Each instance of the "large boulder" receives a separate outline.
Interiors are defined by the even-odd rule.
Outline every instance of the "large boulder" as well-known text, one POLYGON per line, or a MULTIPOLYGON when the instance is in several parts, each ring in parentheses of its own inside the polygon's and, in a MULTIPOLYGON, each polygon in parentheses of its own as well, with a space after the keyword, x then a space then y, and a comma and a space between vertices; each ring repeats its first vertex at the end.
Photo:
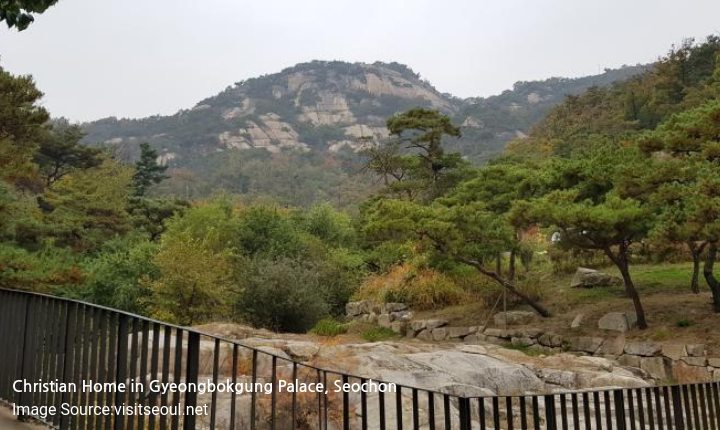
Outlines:
POLYGON ((367 312, 368 304, 366 301, 357 301, 355 302, 348 302, 346 305, 346 312, 347 316, 351 317, 355 317, 367 312))
MULTIPOLYGON (((614 361, 596 357, 579 357, 558 352, 545 358, 487 344, 479 345, 416 342, 326 343, 315 336, 272 334, 273 338, 247 337, 241 343, 277 356, 277 361, 265 353, 258 356, 258 382, 268 382, 273 366, 277 366, 278 378, 287 380, 293 377, 293 367, 289 359, 309 359, 313 366, 450 394, 469 396, 508 395, 526 395, 530 393, 547 393, 559 388, 570 389, 607 387, 640 387, 648 384, 643 380, 646 376, 616 365, 614 361)), ((239 370, 238 382, 248 382, 251 374, 252 350, 240 347, 237 367, 233 369, 233 345, 225 345, 219 350, 220 378, 227 378, 239 370)), ((201 341, 199 373, 202 379, 213 375, 214 341, 201 341)), ((237 407, 235 421, 237 428, 250 427, 249 395, 243 394, 235 397, 237 407)), ((217 393, 217 424, 229 425, 232 395, 217 393)), ((299 405, 308 407, 307 427, 316 427, 319 419, 313 413, 318 399, 314 396, 298 396, 299 405)), ((430 338, 436 333, 447 340, 450 331, 467 332, 476 330, 464 327, 423 328, 418 336, 430 338)), ((350 395, 350 422, 352 428, 360 428, 360 395, 350 395)), ((675 373, 686 379, 695 376, 704 377, 700 370, 711 376, 713 370, 682 364, 675 373)), ((645 361, 645 368, 658 375, 667 370, 661 357, 638 357, 645 361)), ((268 402, 258 402, 255 418, 257 423, 267 423, 272 411, 268 402)), ((403 416, 412 416, 412 390, 403 390, 400 400, 403 416)), ((367 415, 371 423, 378 423, 377 396, 369 393, 367 415)), ((418 410, 419 428, 429 428, 427 405, 421 397, 418 410)), ((498 334, 513 338, 515 344, 528 342, 521 334, 529 329, 511 329, 498 334)), ((299 380, 314 380, 315 374, 312 369, 299 366, 299 380)), ((589 350, 598 349, 603 339, 585 338, 583 343, 589 350)), ((278 405, 286 404, 291 398, 286 393, 278 394, 278 405)), ((456 401, 450 404, 452 417, 459 417, 456 401)), ((209 402, 211 394, 198 395, 198 403, 209 402)), ((393 423, 394 408, 386 408, 386 418, 393 423)), ((443 416, 439 413, 434 428, 444 427, 443 416)), ((550 339, 551 335, 544 339, 547 344, 562 344, 561 339, 550 339)), ((475 337, 478 342, 483 335, 471 333, 464 338, 475 337)), ((450 427, 454 430, 460 428, 455 420, 450 427)), ((394 326, 410 324, 394 320, 394 326)), ((277 408, 278 417, 287 411, 277 408)), ((397 402, 394 396, 387 401, 397 402)), ((547 348, 534 345, 529 348, 547 348)), ((501 338, 497 341, 510 342, 501 338)))
POLYGON ((704 367, 708 365, 708 361, 706 357, 683 357, 682 360, 685 363, 689 365, 694 366, 704 367))
POLYGON ((295 341, 288 341, 284 349, 284 351, 294 359, 302 361, 307 361, 311 359, 316 356, 320 349, 320 347, 317 343, 313 342, 295 341))
POLYGON ((708 365, 715 368, 720 368, 720 357, 709 357, 708 360, 708 365))
MULTIPOLYGON (((713 373, 705 366, 693 366, 682 361, 672 362, 672 370, 671 375, 673 379, 680 383, 693 383, 709 381, 713 378, 713 373)), ((665 379, 671 379, 670 377, 665 379)))
POLYGON ((440 341, 445 340, 448 336, 448 329, 444 327, 440 327, 432 330, 432 336, 433 340, 438 341, 440 341))
POLYGON ((592 269, 579 267, 572 279, 571 283, 571 287, 576 288, 588 288, 601 287, 615 285, 619 285, 623 282, 618 277, 592 269))
POLYGON ((392 315, 388 314, 382 314, 378 316, 378 325, 382 327, 390 328, 393 321, 394 321, 394 317, 392 315))
POLYGON ((632 342, 626 344, 624 351, 627 354, 635 355, 639 356, 650 357, 660 355, 662 350, 662 346, 656 343, 652 342, 632 342))
POLYGON ((598 327, 603 330, 616 331, 622 333, 624 333, 637 326, 637 315, 633 312, 629 313, 625 312, 610 312, 601 317, 598 323, 598 327))
POLYGON ((706 346, 702 344, 688 344, 690 345, 686 345, 687 354, 692 357, 700 357, 705 356, 707 355, 706 346))
POLYGON ((416 320, 418 321, 413 321, 410 323, 411 329, 415 331, 415 332, 419 332, 427 328, 427 324, 426 321, 422 320, 416 320))
POLYGON ((426 320, 425 324, 427 329, 429 330, 433 330, 433 329, 445 326, 448 324, 448 320, 444 319, 428 319, 430 320, 426 320))
POLYGON ((389 302, 391 303, 386 303, 382 305, 381 306, 381 313, 389 313, 407 311, 408 307, 405 303, 389 302))
POLYGON ((687 352, 685 346, 681 344, 667 344, 662 346, 662 355, 671 359, 675 361, 679 360, 683 357, 687 356, 687 352))
POLYGON ((585 336, 581 337, 575 337, 570 339, 570 350, 573 351, 586 352, 592 354, 596 353, 603 343, 604 339, 599 337, 592 337, 585 336))
POLYGON ((510 311, 506 312, 501 312, 494 315, 494 321, 496 326, 513 325, 525 325, 533 323, 536 319, 536 315, 534 312, 522 311, 510 311))
POLYGON ((619 356, 623 354, 626 345, 626 341, 625 336, 621 335, 615 338, 606 338, 600 348, 597 352, 599 355, 614 356, 619 356))
POLYGON ((636 377, 619 374, 614 372, 612 373, 602 374, 594 378, 590 381, 590 385, 598 387, 610 387, 629 388, 648 387, 650 384, 643 380, 636 377))
POLYGON ((395 321, 391 323, 390 327, 392 331, 400 335, 405 335, 407 330, 407 323, 403 321, 395 321))
POLYGON ((650 357, 641 359, 641 369, 645 371, 653 378, 659 380, 670 380, 673 376, 673 371, 671 361, 664 357, 650 357))
POLYGON ((579 384, 579 378, 577 373, 568 371, 548 368, 542 368, 538 370, 538 376, 547 383, 550 384, 560 386, 564 388, 573 389, 578 388, 579 384))
POLYGON ((544 346, 549 347, 563 347, 563 337, 560 335, 552 334, 548 333, 543 335, 539 337, 539 343, 544 346))
POLYGON ((506 359, 496 358, 485 355, 487 347, 460 345, 453 347, 423 344, 409 344, 381 342, 369 344, 338 345, 322 350, 316 365, 345 371, 371 378, 450 393, 458 393, 457 386, 469 386, 495 393, 515 394, 542 390, 544 385, 534 372, 520 364, 510 362, 506 359))
POLYGON ((448 335, 449 338, 462 338, 470 334, 471 332, 469 327, 447 327, 448 335))

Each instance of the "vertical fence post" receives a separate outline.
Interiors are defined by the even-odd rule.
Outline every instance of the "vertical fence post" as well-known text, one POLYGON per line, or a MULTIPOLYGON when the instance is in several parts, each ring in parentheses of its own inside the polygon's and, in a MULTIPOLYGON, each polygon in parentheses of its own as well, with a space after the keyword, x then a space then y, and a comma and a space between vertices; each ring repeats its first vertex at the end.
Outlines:
POLYGON ((555 405, 555 399, 554 395, 545 395, 544 397, 546 417, 546 424, 547 430, 557 430, 557 425, 555 405))
POLYGON ((616 390, 613 392, 613 396, 615 408, 616 420, 617 430, 626 430, 625 404, 624 395, 623 390, 616 390))
MULTIPOLYGON (((198 383, 199 366, 200 336, 198 333, 189 331, 188 334, 188 343, 186 377, 186 383, 198 383)), ((191 409, 193 410, 193 414, 185 414, 183 425, 183 430, 194 430, 196 421, 195 415, 194 411, 197 405, 197 392, 193 391, 187 391, 185 398, 185 402, 186 412, 191 409)))
MULTIPOLYGON (((26 296, 25 305, 24 323, 21 328, 22 332, 22 342, 20 362, 21 363, 20 376, 18 379, 22 380, 26 379, 26 375, 30 370, 29 362, 32 355, 32 351, 30 351, 32 343, 31 334, 31 330, 29 329, 31 302, 31 296, 26 296)), ((23 406, 24 401, 25 401, 22 390, 17 397, 17 404, 23 406)), ((18 414, 17 419, 20 420, 24 420, 25 418, 23 414, 18 414)))
POLYGON ((681 391, 679 386, 673 386, 671 390, 672 394, 672 399, 675 428, 677 430, 684 430, 683 410, 681 403, 681 391))
MULTIPOLYGON (((115 382, 121 383, 125 383, 127 378, 128 354, 129 320, 127 316, 120 314, 119 317, 116 362, 116 371, 115 382)), ((125 418, 124 414, 118 414, 115 418, 115 430, 123 430, 125 426, 125 418)), ((124 404, 125 394, 119 391, 115 395, 115 405, 118 406, 124 404)))
POLYGON ((460 426, 460 430, 471 430, 471 411, 470 400, 466 398, 458 398, 459 404, 460 426))

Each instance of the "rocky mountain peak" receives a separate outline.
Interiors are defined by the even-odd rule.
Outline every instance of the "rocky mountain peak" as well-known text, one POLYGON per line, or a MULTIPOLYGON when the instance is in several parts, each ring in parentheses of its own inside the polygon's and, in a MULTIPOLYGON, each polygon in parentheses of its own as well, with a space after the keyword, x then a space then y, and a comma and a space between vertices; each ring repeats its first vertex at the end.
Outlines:
POLYGON ((101 142, 115 146, 130 159, 136 157, 138 144, 146 140, 159 150, 161 162, 178 167, 196 165, 208 156, 234 150, 263 150, 272 154, 288 151, 323 154, 354 153, 389 136, 384 122, 392 114, 418 106, 437 109, 451 116, 455 122, 463 127, 463 138, 450 143, 450 148, 478 161, 486 160, 499 153, 508 141, 525 135, 531 126, 566 95, 579 92, 592 85, 606 85, 639 72, 641 68, 623 68, 592 77, 573 79, 553 78, 543 81, 521 82, 498 96, 462 100, 440 92, 407 66, 397 63, 351 63, 339 61, 314 61, 295 65, 279 72, 237 82, 223 91, 171 116, 155 116, 138 120, 109 118, 86 124, 88 143, 101 142))
POLYGON ((394 113, 417 106, 432 107, 452 115, 459 107, 457 101, 441 93, 406 66, 396 63, 351 63, 336 61, 314 61, 287 68, 280 72, 238 82, 216 95, 199 102, 191 109, 181 111, 171 117, 156 117, 138 121, 109 119, 90 124, 88 141, 99 141, 121 146, 131 147, 144 140, 155 142, 164 150, 163 161, 181 165, 188 152, 206 154, 234 149, 241 150, 259 148, 275 153, 286 150, 337 152, 346 149, 357 151, 386 137, 385 119, 394 113), (150 129, 155 129, 157 133, 149 133, 150 129), (132 133, 136 130, 145 133, 132 133))

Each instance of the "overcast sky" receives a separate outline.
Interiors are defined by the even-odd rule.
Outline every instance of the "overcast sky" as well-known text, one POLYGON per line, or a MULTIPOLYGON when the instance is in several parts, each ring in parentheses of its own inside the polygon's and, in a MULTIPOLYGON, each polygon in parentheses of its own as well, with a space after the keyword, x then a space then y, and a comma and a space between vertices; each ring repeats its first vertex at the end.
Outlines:
POLYGON ((377 61, 396 61, 407 64, 441 90, 461 97, 495 95, 519 80, 533 80, 556 76, 573 77, 596 73, 603 68, 652 61, 686 37, 700 38, 720 31, 720 0, 522 0, 360 0, 61 0, 23 33, 0 28, 0 65, 14 73, 33 73, 40 89, 45 92, 44 104, 54 116, 65 116, 75 120, 92 120, 108 116, 133 117, 172 113, 187 107, 239 80, 277 71, 289 66, 314 59, 372 62, 377 61))

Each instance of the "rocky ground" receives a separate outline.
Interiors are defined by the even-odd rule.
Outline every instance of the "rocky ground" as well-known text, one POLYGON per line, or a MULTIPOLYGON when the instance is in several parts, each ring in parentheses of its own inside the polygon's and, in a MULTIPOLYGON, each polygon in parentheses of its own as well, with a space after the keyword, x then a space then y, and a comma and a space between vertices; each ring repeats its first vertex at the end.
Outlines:
MULTIPOLYGON (((351 335, 328 338, 306 335, 277 334, 240 325, 216 323, 197 327, 202 332, 238 340, 242 344, 277 356, 277 380, 292 380, 292 360, 325 369, 439 393, 471 397, 499 395, 524 395, 590 388, 647 387, 654 381, 641 369, 623 365, 611 359, 562 353, 545 356, 529 356, 520 351, 491 344, 433 343, 407 338, 381 342, 364 342, 351 335)), ((318 397, 314 394, 298 394, 297 425, 291 425, 289 394, 277 393, 276 428, 316 428, 318 424, 318 397)), ((215 403, 217 428, 229 428, 229 418, 234 416, 236 426, 249 427, 251 412, 251 395, 237 395, 234 415, 230 395, 220 393, 214 400, 209 394, 199 396, 198 403, 215 403)), ((413 417, 413 390, 404 389, 397 404, 395 394, 385 396, 385 422, 395 423, 397 406, 401 405, 404 417, 413 417)), ((201 342, 200 380, 212 376, 215 346, 211 338, 201 342)), ((341 428, 342 394, 327 395, 329 428, 341 428)), ((426 391, 419 391, 417 414, 420 428, 430 428, 430 410, 428 397, 437 397, 426 391)), ((372 393, 367 396, 368 429, 380 429, 379 394, 372 393)), ((220 379, 232 376, 232 349, 226 345, 220 347, 217 359, 220 379)), ((266 425, 270 420, 269 396, 259 395, 255 414, 256 424, 266 425)), ((359 428, 362 415, 360 395, 349 394, 351 428, 359 428)), ((250 350, 241 351, 237 366, 238 382, 248 382, 250 373, 250 350)), ((257 380, 263 383, 270 382, 272 360, 262 353, 258 361, 257 380)), ((452 429, 459 429, 458 400, 451 396, 448 410, 452 429)), ((315 369, 301 367, 297 377, 300 382, 317 382, 315 369)), ((435 399, 435 429, 445 426, 442 410, 442 396, 435 399)), ((495 413, 490 403, 485 403, 487 423, 491 422, 495 413)), ((499 413, 501 417, 507 417, 507 408, 503 400, 499 413)), ((340 377, 329 373, 327 377, 327 386, 340 377)), ((477 403, 472 403, 472 417, 478 417, 477 403)), ((520 416, 515 403, 513 407, 515 417, 520 416)), ((544 417, 544 404, 541 400, 540 409, 544 417)), ((350 383, 359 381, 350 377, 350 383)))
POLYGON ((352 337, 342 337, 330 339, 307 335, 281 335, 232 324, 211 324, 199 327, 203 332, 241 340, 243 344, 264 349, 280 356, 301 361, 323 368, 368 378, 378 379, 414 387, 462 395, 510 395, 545 392, 563 389, 614 387, 646 387, 651 378, 644 371, 606 358, 581 356, 565 353, 551 355, 529 356, 519 351, 491 344, 427 343, 416 339, 367 343, 352 337))

